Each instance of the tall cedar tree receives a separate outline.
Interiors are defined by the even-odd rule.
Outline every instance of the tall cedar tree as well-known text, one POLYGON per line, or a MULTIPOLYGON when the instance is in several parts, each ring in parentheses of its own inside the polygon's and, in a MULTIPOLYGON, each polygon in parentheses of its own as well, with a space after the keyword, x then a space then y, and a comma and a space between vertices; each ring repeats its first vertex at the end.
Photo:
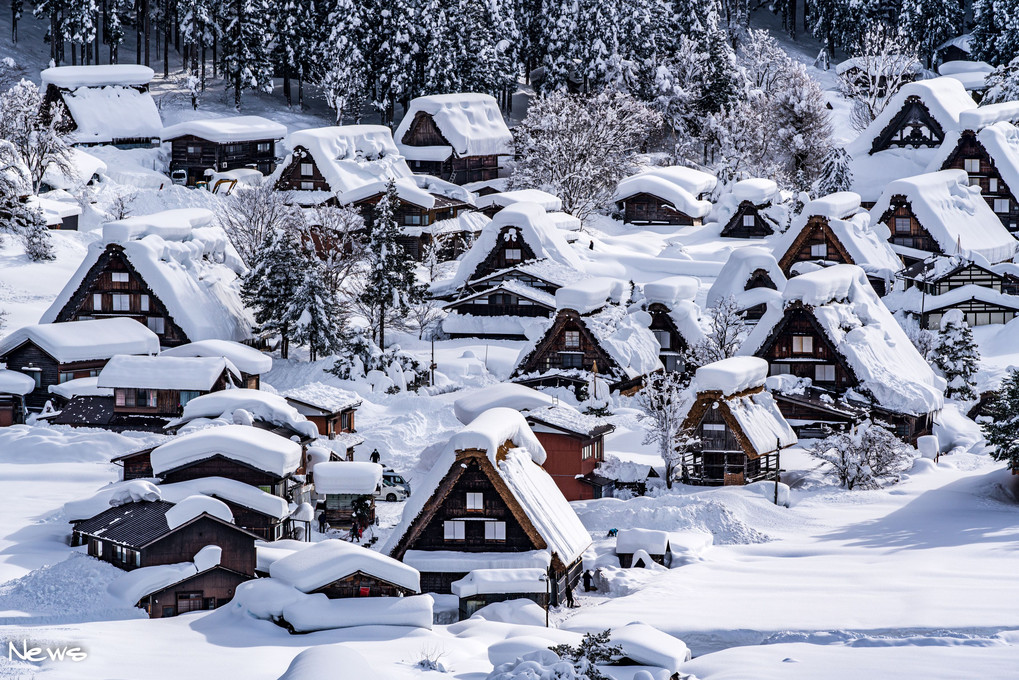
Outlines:
POLYGON ((838 192, 851 190, 853 177, 850 165, 850 158, 845 149, 839 146, 832 146, 824 157, 821 174, 816 186, 816 195, 823 196, 838 192))
POLYGON ((326 38, 322 47, 324 70, 322 86, 324 96, 329 107, 336 111, 336 124, 343 124, 345 117, 358 124, 363 107, 371 100, 368 87, 369 77, 369 66, 364 51, 368 38, 364 3, 353 0, 334 0, 326 22, 330 29, 323 32, 326 38))
POLYGON ((414 263, 405 250, 398 242, 401 232, 396 216, 400 203, 394 179, 390 180, 385 193, 375 208, 368 234, 367 253, 368 270, 360 298, 363 305, 377 311, 373 315, 376 326, 373 330, 380 347, 385 350, 385 329, 387 315, 394 314, 404 316, 408 313, 411 305, 424 299, 425 287, 416 280, 414 263))
POLYGON ((344 317, 342 307, 328 284, 327 273, 323 263, 309 247, 302 270, 303 278, 292 303, 298 313, 293 334, 293 342, 308 347, 312 362, 322 356, 337 352, 340 346, 344 324, 344 317))
POLYGON ((1019 369, 1011 368, 988 409, 989 420, 982 425, 987 443, 993 447, 991 454, 995 460, 1007 462, 1014 475, 1019 473, 1019 369))
POLYGON ((941 372, 947 381, 946 397, 962 400, 972 400, 977 398, 975 375, 978 369, 979 353, 973 338, 973 333, 961 310, 955 309, 946 313, 942 320, 940 332, 936 339, 932 352, 931 361, 941 372))
POLYGON ((956 0, 904 0, 898 15, 898 26, 900 34, 916 46, 921 56, 925 58, 928 68, 932 67, 938 46, 962 32, 964 14, 963 5, 956 0))
POLYGON ((253 309, 259 333, 264 337, 280 336, 281 340, 281 357, 288 358, 290 342, 294 335, 303 308, 299 308, 294 303, 305 280, 304 269, 308 264, 304 249, 296 235, 288 230, 278 228, 272 230, 266 237, 263 247, 257 254, 254 262, 242 282, 241 294, 247 305, 253 309))
POLYGON ((270 48, 273 35, 272 12, 267 0, 228 0, 222 20, 224 25, 220 48, 220 57, 228 88, 233 90, 235 110, 240 110, 242 91, 249 89, 266 92, 273 92, 273 73, 270 48))
POLYGON ((977 0, 973 3, 974 21, 972 36, 973 58, 982 60, 996 66, 1008 63, 1019 55, 1019 0, 977 0))
POLYGON ((986 78, 987 89, 981 102, 985 104, 999 103, 1019 100, 1019 55, 1010 62, 999 66, 986 78))

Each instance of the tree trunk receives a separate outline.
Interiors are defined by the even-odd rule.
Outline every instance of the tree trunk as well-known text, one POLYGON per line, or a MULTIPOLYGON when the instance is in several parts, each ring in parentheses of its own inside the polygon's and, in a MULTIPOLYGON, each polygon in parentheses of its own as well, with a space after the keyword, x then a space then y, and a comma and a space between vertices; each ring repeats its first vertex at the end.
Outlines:
POLYGON ((170 4, 167 0, 163 0, 163 27, 164 31, 163 36, 163 45, 164 79, 168 78, 169 74, 169 46, 171 35, 171 23, 169 14, 170 10, 170 4))
POLYGON ((136 64, 142 64, 142 37, 144 17, 143 13, 142 4, 145 0, 135 0, 136 34, 136 64))
POLYGON ((385 312, 386 308, 384 302, 380 302, 379 332, 379 347, 384 350, 385 346, 385 312))
POLYGON ((143 0, 144 10, 144 65, 151 66, 151 31, 150 8, 150 0, 143 0))
POLYGON ((290 67, 285 67, 283 75, 283 86, 284 96, 288 107, 292 107, 291 84, 290 67))

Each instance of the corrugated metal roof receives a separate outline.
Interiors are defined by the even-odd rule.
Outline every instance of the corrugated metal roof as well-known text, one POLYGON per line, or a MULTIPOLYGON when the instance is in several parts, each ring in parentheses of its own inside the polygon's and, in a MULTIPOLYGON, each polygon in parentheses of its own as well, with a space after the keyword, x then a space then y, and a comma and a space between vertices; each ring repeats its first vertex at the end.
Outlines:
POLYGON ((79 533, 136 548, 142 547, 170 531, 169 526, 165 517, 166 513, 174 504, 161 500, 133 502, 110 508, 95 516, 77 523, 74 528, 79 533))

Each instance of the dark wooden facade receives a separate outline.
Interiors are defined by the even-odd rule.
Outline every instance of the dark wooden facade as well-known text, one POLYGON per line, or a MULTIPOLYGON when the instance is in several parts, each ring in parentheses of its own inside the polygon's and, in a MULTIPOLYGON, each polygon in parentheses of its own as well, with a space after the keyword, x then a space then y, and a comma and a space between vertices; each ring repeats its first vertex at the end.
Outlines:
POLYGON ((868 414, 865 409, 855 408, 844 402, 832 399, 832 393, 811 386, 800 393, 771 392, 780 410, 800 439, 820 439, 826 437, 829 433, 848 430, 866 418, 868 414))
MULTIPOLYGON (((517 291, 497 286, 491 289, 471 295, 446 305, 444 309, 453 313, 481 317, 522 317, 522 319, 549 318, 555 315, 556 311, 554 307, 524 295, 517 291)), ((468 333, 449 333, 450 338, 483 337, 494 339, 521 340, 527 339, 523 334, 513 334, 482 332, 472 332, 468 333)))
POLYGON ((222 566, 215 566, 181 581, 149 594, 139 602, 138 606, 146 610, 150 618, 165 618, 196 611, 212 610, 220 607, 232 600, 237 586, 253 577, 222 566))
MULTIPOLYGON (((560 372, 597 374, 608 381, 611 388, 626 392, 642 385, 642 377, 633 378, 617 377, 622 371, 583 321, 583 317, 573 310, 559 310, 551 327, 514 371, 514 377, 560 372)), ((539 381, 538 385, 559 386, 554 375, 549 383, 539 381)), ((589 379, 578 376, 580 382, 586 384, 589 379)), ((528 384, 534 384, 534 380, 528 380, 528 384)))
POLYGON ((662 224, 682 226, 699 226, 703 223, 700 217, 692 217, 676 209, 666 200, 649 193, 641 192, 616 202, 617 207, 622 214, 623 222, 629 224, 662 224))
POLYGON ((857 264, 844 246, 831 229, 827 217, 819 216, 811 216, 805 225, 788 249, 779 260, 779 267, 785 276, 790 277, 792 273, 792 266, 799 262, 809 262, 816 261, 840 264, 857 264))
MULTIPOLYGON (((461 185, 473 182, 494 180, 498 178, 500 168, 498 155, 458 156, 454 152, 446 161, 408 160, 409 167, 416 173, 427 174, 461 185)), ((407 147, 452 146, 442 134, 431 115, 419 110, 400 143, 407 147)))
POLYGON ((763 210, 768 204, 758 206, 744 199, 739 205, 734 214, 725 225, 720 233, 721 237, 754 239, 768 236, 774 233, 774 223, 763 215, 763 210))
POLYGON ((669 309, 663 303, 653 303, 648 306, 647 311, 651 315, 652 321, 649 327, 661 347, 659 357, 667 372, 688 372, 687 355, 689 344, 684 336, 680 332, 671 316, 669 309))
POLYGON ((1005 182, 995 161, 973 131, 967 130, 961 133, 957 144, 943 164, 941 169, 961 169, 968 173, 971 185, 979 185, 983 197, 1008 230, 1014 234, 1019 232, 1019 197, 1016 193, 1019 188, 1014 189, 1005 182))
POLYGON ((207 181, 206 170, 211 170, 219 172, 244 168, 255 168, 264 175, 270 175, 276 168, 276 139, 260 139, 221 143, 209 140, 193 135, 184 135, 170 140, 171 148, 170 171, 183 170, 187 171, 187 186, 193 186, 198 182, 207 181))
POLYGON ((256 562, 255 535, 235 525, 205 513, 173 529, 168 528, 165 512, 174 505, 164 501, 142 501, 110 508, 92 518, 74 523, 72 541, 73 545, 87 545, 88 554, 125 570, 191 561, 204 546, 215 545, 222 549, 221 566, 253 576, 256 562))
POLYGON ((938 330, 945 314, 950 310, 957 309, 963 312, 966 322, 971 326, 980 326, 994 324, 1002 325, 1011 322, 1019 313, 1019 306, 1013 306, 1003 301, 998 303, 991 301, 972 298, 948 305, 926 309, 920 314, 920 324, 923 329, 938 330))
POLYGON ((122 246, 111 242, 80 282, 78 288, 57 315, 55 321, 61 322, 113 317, 125 317, 132 318, 145 325, 159 337, 160 345, 170 347, 186 343, 191 341, 169 314, 165 304, 152 291, 125 255, 122 246))
MULTIPOLYGON (((787 374, 810 379, 814 385, 841 398, 849 388, 858 388, 859 380, 849 364, 818 324, 811 309, 797 301, 786 308, 784 316, 772 330, 755 355, 768 361, 771 375, 787 374)), ((866 405, 871 410, 873 418, 888 423, 900 438, 913 444, 919 436, 930 434, 932 423, 931 414, 918 415, 897 413, 883 408, 880 404, 866 405)))
POLYGON ((360 401, 349 404, 338 410, 333 410, 329 408, 294 397, 286 396, 287 401, 317 427, 319 434, 332 440, 340 433, 356 433, 355 416, 357 408, 361 405, 360 401))
MULTIPOLYGON (((999 274, 968 260, 959 260, 958 264, 936 278, 929 277, 928 272, 938 261, 919 261, 901 272, 898 276, 906 282, 906 288, 916 287, 926 295, 942 295, 969 285, 1010 296, 1019 296, 1019 278, 1011 274, 999 274)), ((958 309, 963 312, 967 323, 971 326, 1009 323, 1019 312, 1019 307, 1009 305, 1011 301, 1003 298, 996 302, 992 299, 980 299, 973 296, 965 300, 960 300, 950 305, 935 306, 933 301, 926 301, 918 316, 921 327, 937 331, 945 313, 951 309, 958 309)))
MULTIPOLYGON (((908 200, 903 195, 892 195, 889 207, 881 216, 878 221, 886 225, 891 233, 888 241, 892 244, 936 254, 943 254, 943 249, 916 217, 908 200)), ((917 258, 902 256, 907 265, 917 262, 917 258)))
POLYGON ((340 526, 349 527, 353 524, 354 514, 353 505, 358 498, 367 498, 369 505, 368 522, 373 525, 376 521, 376 512, 375 499, 373 495, 355 494, 324 494, 324 500, 319 503, 322 517, 331 526, 340 526))
POLYGON ((337 580, 313 590, 310 594, 323 593, 330 599, 340 599, 362 597, 397 597, 414 595, 415 592, 402 586, 391 583, 376 576, 358 570, 353 574, 337 580))
POLYGON ((870 152, 871 154, 892 148, 904 148, 937 147, 944 141, 945 130, 931 114, 927 106, 919 96, 913 95, 908 97, 901 108, 886 127, 875 137, 870 152))
POLYGON ((683 454, 681 465, 683 483, 712 486, 727 485, 742 485, 762 480, 775 479, 779 473, 780 459, 779 449, 761 454, 755 450, 736 419, 728 409, 727 400, 740 398, 754 392, 760 392, 762 388, 726 397, 717 392, 700 393, 683 424, 684 429, 690 429, 699 442, 683 454))
POLYGON ((48 401, 55 397, 49 393, 49 387, 73 379, 97 376, 102 367, 107 363, 107 359, 61 363, 32 341, 28 340, 0 357, 0 362, 5 363, 9 368, 23 373, 36 380, 36 386, 24 399, 25 406, 32 411, 40 411, 48 401))
POLYGON ((164 471, 158 475, 165 484, 217 476, 237 481, 257 487, 268 493, 283 498, 288 498, 289 479, 256 468, 240 461, 234 460, 221 454, 213 454, 200 460, 194 461, 173 469, 164 471))
POLYGON ((468 280, 473 280, 484 277, 531 260, 535 260, 537 256, 529 244, 525 241, 519 228, 509 225, 501 227, 497 237, 495 246, 478 266, 468 280))
MULTIPOLYGON (((392 557, 402 560, 407 550, 474 552, 503 552, 508 553, 544 550, 548 547, 506 485, 484 451, 478 450, 459 451, 451 469, 436 488, 421 514, 411 525, 392 553, 392 557)), ((550 572, 553 605, 562 603, 567 585, 574 588, 581 575, 581 559, 565 565, 557 554, 553 554, 550 572)), ((467 576, 469 570, 457 572, 421 572, 421 592, 451 593, 451 583, 467 576)))
POLYGON ((112 459, 111 463, 123 466, 122 479, 126 481, 131 479, 152 478, 155 476, 151 465, 151 453, 154 447, 151 447, 141 450, 125 454, 112 459))

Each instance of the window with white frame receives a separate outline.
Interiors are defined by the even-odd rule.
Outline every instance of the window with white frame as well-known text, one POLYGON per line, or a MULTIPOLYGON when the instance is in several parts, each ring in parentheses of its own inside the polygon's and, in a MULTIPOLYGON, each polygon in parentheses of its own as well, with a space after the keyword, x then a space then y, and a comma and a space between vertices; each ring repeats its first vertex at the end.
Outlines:
POLYGON ((112 294, 112 311, 130 311, 130 300, 131 296, 127 294, 112 294))
POLYGON ((308 190, 306 191, 314 190, 314 181, 302 181, 300 184, 302 190, 308 190))
POLYGON ((302 176, 307 177, 314 175, 314 168, 312 163, 300 163, 300 172, 302 176))
POLYGON ((485 539, 488 541, 506 541, 506 523, 502 521, 490 521, 485 523, 485 539))
POLYGON ((149 295, 143 294, 139 296, 140 307, 140 311, 147 312, 150 308, 150 300, 149 295))
POLYGON ((595 455, 596 448, 594 443, 590 443, 583 446, 582 451, 582 460, 587 460, 591 458, 595 455))
POLYGON ((998 179, 993 177, 988 179, 988 192, 993 193, 998 191, 998 179))
POLYGON ((744 214, 742 218, 742 223, 744 227, 754 227, 756 224, 756 218, 754 214, 744 214))
POLYGON ((505 254, 505 258, 507 262, 517 262, 521 261, 522 257, 522 253, 521 249, 517 248, 506 248, 504 252, 505 254))
POLYGON ((443 522, 444 530, 444 541, 465 541, 465 530, 466 522, 462 520, 448 520, 443 522))
POLYGON ((999 213, 1008 213, 1010 210, 1010 202, 1008 198, 1000 199, 996 198, 994 201, 994 212, 999 213))
POLYGON ((980 159, 964 159, 964 170, 969 173, 980 173, 980 159))
POLYGON ((809 354, 813 352, 813 336, 802 336, 794 335, 792 339, 793 354, 809 354))
POLYGON ((466 509, 470 511, 479 511, 484 509, 483 493, 477 492, 468 492, 466 495, 466 509))
POLYGON ((95 311, 101 311, 103 308, 102 298, 103 298, 102 294, 98 293, 94 293, 93 298, 92 309, 95 311))
POLYGON ((163 334, 165 331, 165 323, 163 317, 148 317, 146 320, 146 324, 151 331, 157 334, 163 334))
POLYGON ((816 366, 815 367, 815 381, 820 382, 835 382, 835 365, 821 364, 816 366))
POLYGON ((820 243, 811 245, 810 250, 811 257, 827 257, 827 247, 826 243, 820 243))
POLYGON ((129 281, 129 274, 126 272, 111 272, 111 280, 116 283, 123 283, 129 281))
POLYGON ((580 348, 580 331, 564 331, 564 346, 567 348, 580 348))
POLYGON ((672 334, 667 330, 655 330, 653 332, 662 350, 667 350, 672 348, 672 334))
POLYGON ((907 234, 911 232, 911 219, 908 217, 896 217, 894 221, 895 232, 898 234, 907 234))

